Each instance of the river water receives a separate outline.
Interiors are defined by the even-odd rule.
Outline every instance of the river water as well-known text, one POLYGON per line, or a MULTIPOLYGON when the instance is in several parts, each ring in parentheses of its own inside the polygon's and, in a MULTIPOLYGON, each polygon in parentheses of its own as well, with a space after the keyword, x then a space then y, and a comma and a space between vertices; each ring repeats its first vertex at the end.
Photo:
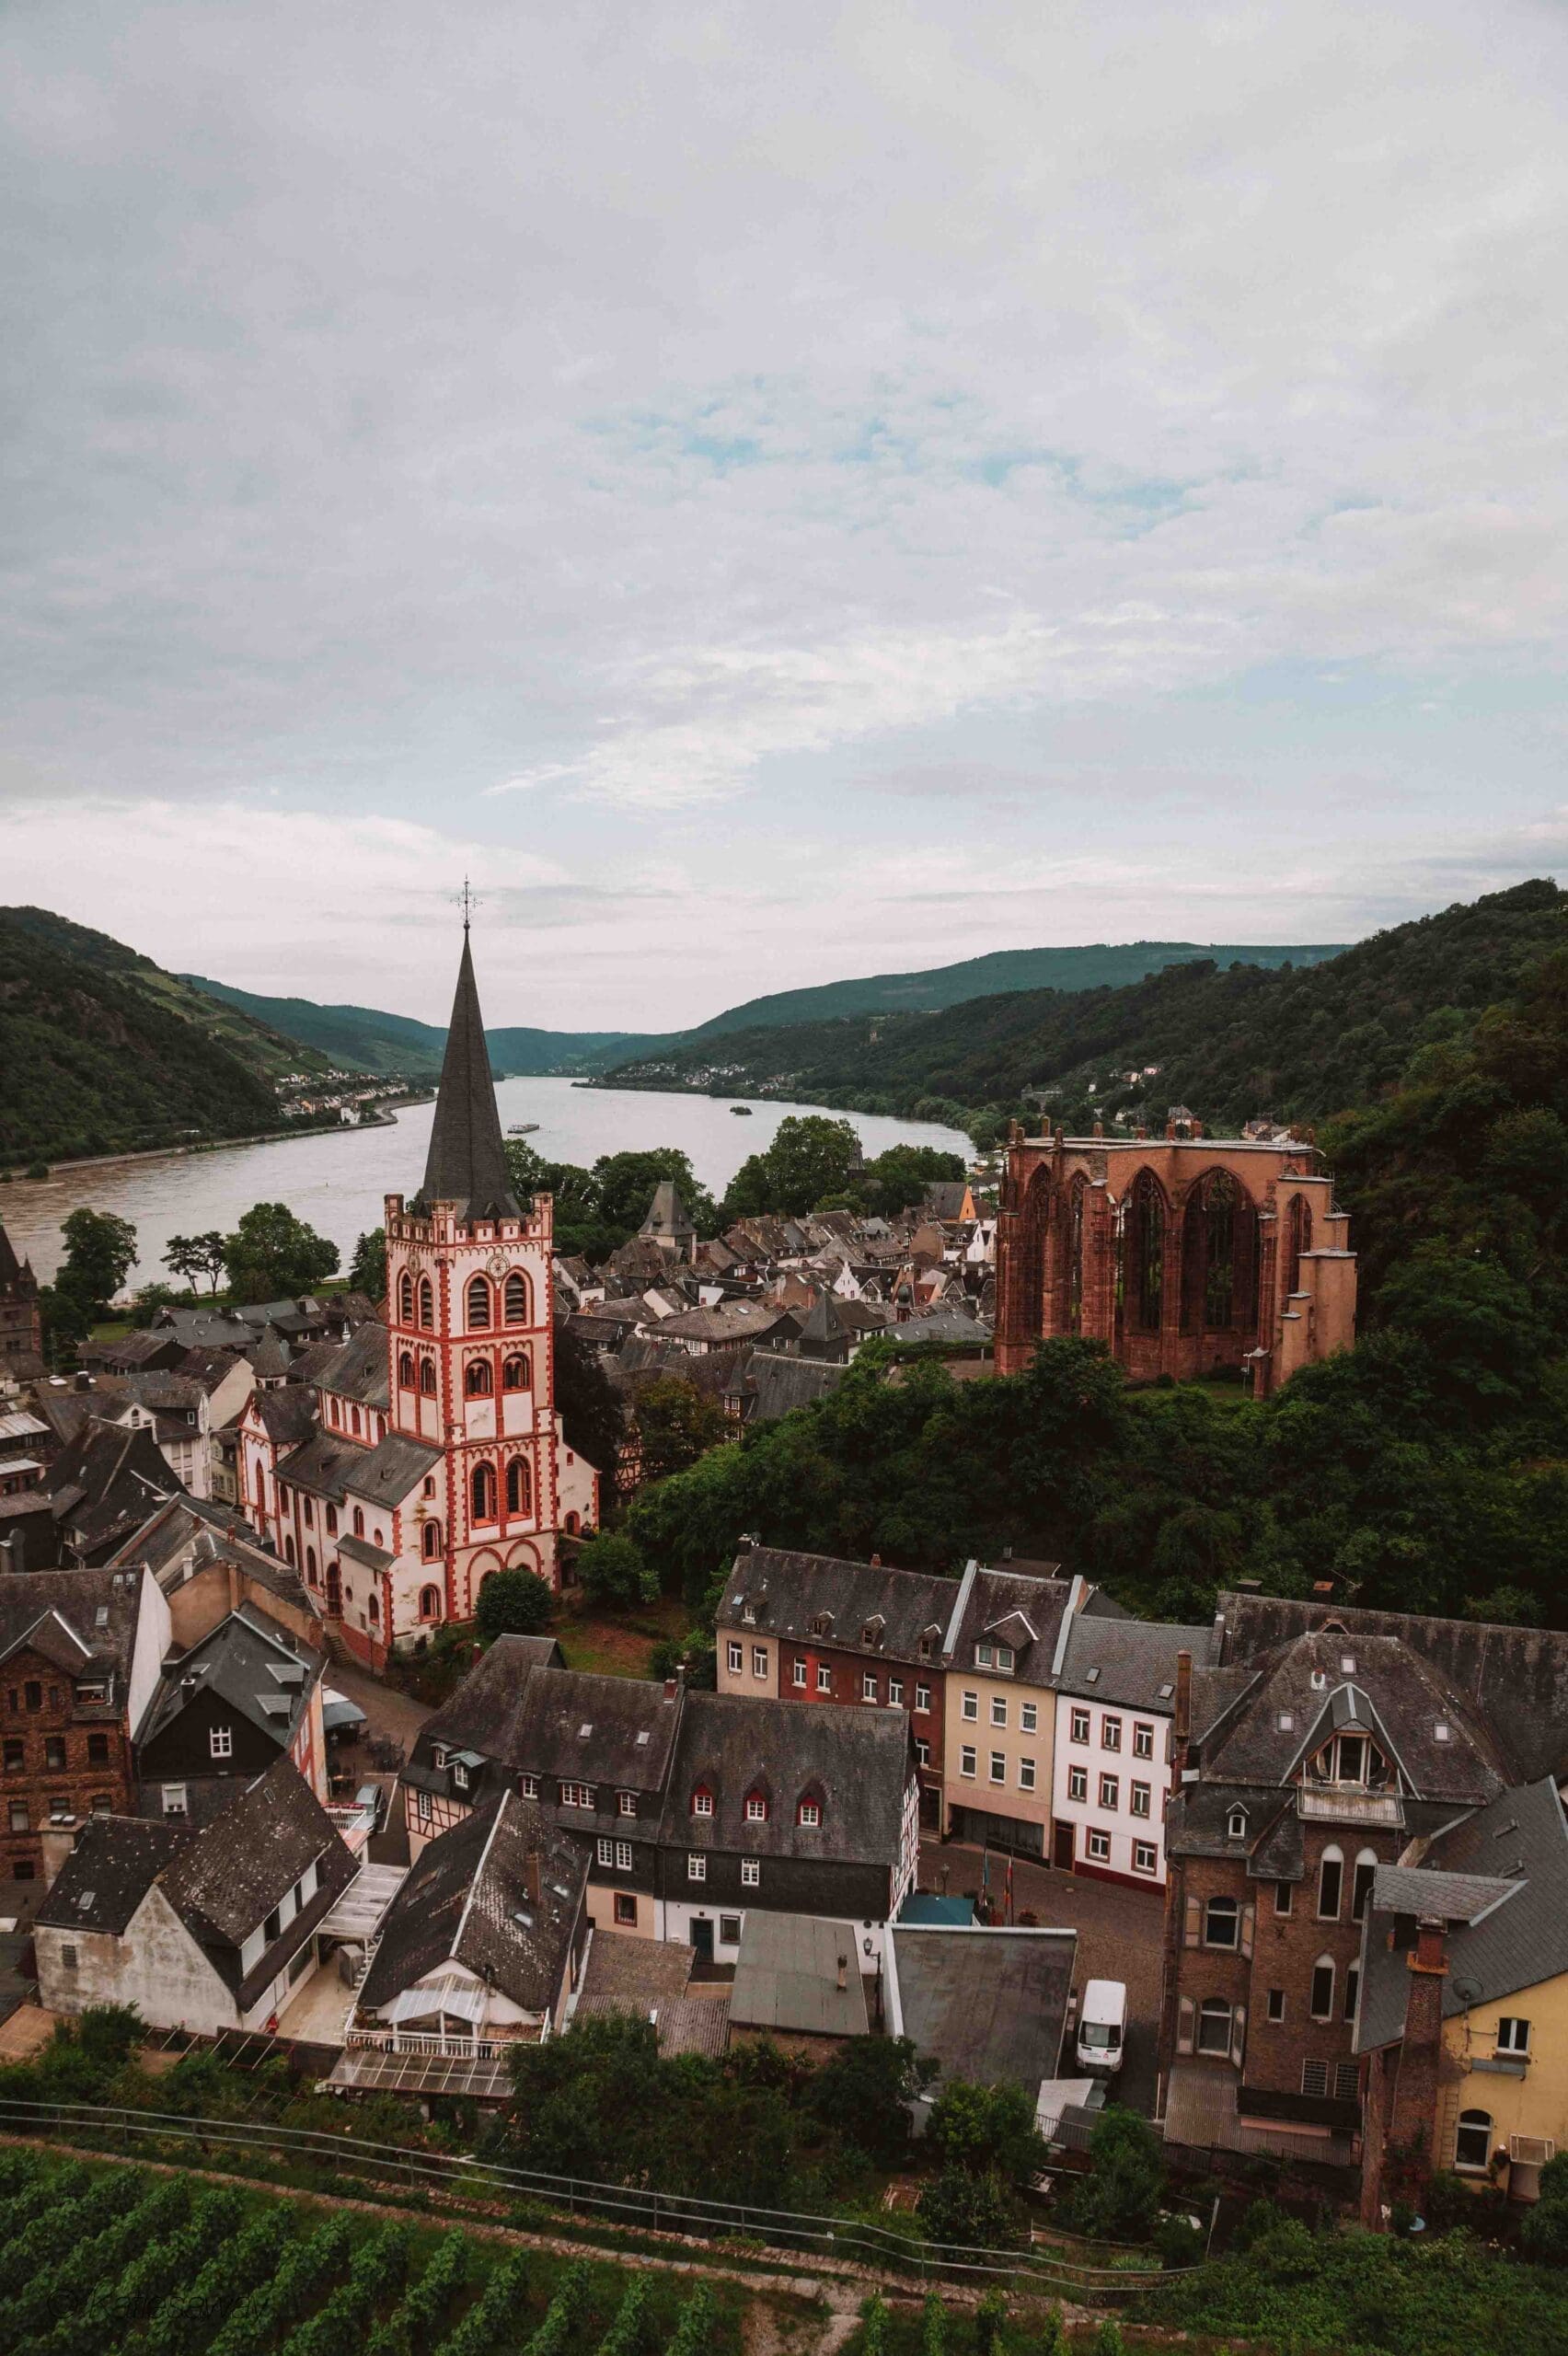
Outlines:
MULTIPOLYGON (((161 1256, 172 1234, 234 1230, 239 1216, 258 1201, 280 1201, 338 1245, 346 1267, 359 1233, 382 1224, 386 1193, 415 1194, 422 1177, 433 1106, 430 1103, 399 1111, 394 1126, 313 1132, 268 1143, 120 1160, 60 1171, 46 1180, 0 1184, 0 1218, 19 1257, 29 1257, 40 1281, 52 1277, 62 1255, 61 1221, 83 1204, 127 1218, 138 1230, 139 1259, 132 1281, 174 1281, 161 1256)), ((567 1080, 519 1077, 499 1082, 496 1091, 502 1125, 531 1120, 540 1126, 527 1140, 546 1160, 590 1165, 602 1154, 671 1146, 686 1151, 698 1179, 720 1195, 743 1160, 767 1146, 783 1117, 824 1110, 816 1106, 756 1103, 751 1117, 734 1117, 726 1100, 683 1093, 574 1088, 567 1080)), ((928 1145, 969 1157, 968 1138, 938 1125, 852 1113, 829 1114, 851 1121, 870 1158, 897 1141, 928 1145)))

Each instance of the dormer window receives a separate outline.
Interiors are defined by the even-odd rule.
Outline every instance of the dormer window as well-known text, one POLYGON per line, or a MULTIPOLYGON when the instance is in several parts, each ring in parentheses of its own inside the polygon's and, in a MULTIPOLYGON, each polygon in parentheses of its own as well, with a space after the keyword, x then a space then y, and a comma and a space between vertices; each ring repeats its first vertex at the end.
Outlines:
POLYGON ((821 1803, 815 1798, 802 1798, 798 1806, 797 1821, 802 1829, 816 1829, 821 1826, 821 1803))
POLYGON ((747 1796, 744 1804, 744 1816, 747 1822, 763 1822, 767 1820, 768 1813, 767 1798, 759 1792, 753 1792, 747 1796))
POLYGON ((1011 1646, 998 1645, 996 1653, 996 1666, 998 1673, 1010 1674, 1014 1669, 1015 1656, 1011 1646))
POLYGON ((921 1660, 928 1661, 933 1657, 935 1637, 934 1632, 928 1630, 921 1634, 918 1642, 918 1656, 921 1660))
POLYGON ((986 1642, 975 1646, 975 1660, 977 1667, 989 1668, 993 1665, 993 1647, 986 1642))
POLYGON ((1249 1820, 1245 1809, 1238 1807, 1230 1810, 1228 1820, 1228 1835, 1232 1839, 1245 1838, 1249 1820))
POLYGON ((697 1818, 711 1819, 714 1814, 714 1796, 709 1788, 699 1785, 692 1793, 690 1813, 697 1818))
POLYGON ((469 1773, 467 1765, 459 1761, 454 1762, 452 1770, 452 1779, 455 1787, 458 1789, 467 1789, 469 1782, 469 1773))
POLYGON ((832 1614, 828 1612, 821 1612, 813 1616, 810 1623, 810 1633, 814 1636, 824 1637, 831 1634, 833 1623, 832 1614))

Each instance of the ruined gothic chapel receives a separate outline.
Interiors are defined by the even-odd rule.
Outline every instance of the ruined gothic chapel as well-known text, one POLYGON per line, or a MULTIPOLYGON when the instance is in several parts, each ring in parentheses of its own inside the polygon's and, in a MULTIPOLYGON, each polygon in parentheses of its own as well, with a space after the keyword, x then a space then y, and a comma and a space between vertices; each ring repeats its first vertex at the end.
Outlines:
POLYGON ((1184 1379, 1231 1369, 1248 1374, 1255 1396, 1268 1395, 1301 1366, 1354 1343, 1356 1264, 1348 1245, 1348 1223, 1311 1143, 1205 1138, 1196 1124, 1171 1125, 1163 1139, 1012 1136, 1007 1155, 997 1232, 998 1292, 996 1359, 999 1374, 1020 1371, 1041 1341, 1067 1334, 1102 1341, 1134 1380, 1184 1379))

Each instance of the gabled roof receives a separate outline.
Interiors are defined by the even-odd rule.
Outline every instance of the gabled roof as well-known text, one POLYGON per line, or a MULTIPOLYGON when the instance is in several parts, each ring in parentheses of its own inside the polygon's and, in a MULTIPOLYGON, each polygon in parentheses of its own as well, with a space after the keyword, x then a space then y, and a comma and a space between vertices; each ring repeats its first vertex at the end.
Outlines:
POLYGON ((379 1322, 367 1321, 359 1325, 349 1341, 338 1346, 331 1358, 320 1366, 314 1379, 322 1390, 331 1392, 358 1403, 385 1411, 389 1406, 388 1330, 379 1322))
POLYGON ((188 1827, 156 1819, 89 1818, 35 1917, 39 1924, 64 1932, 75 1930, 122 1935, 154 1880, 191 1836, 188 1827))
POLYGON ((848 1369, 841 1363, 788 1357, 775 1350, 755 1349, 736 1371, 736 1386, 745 1402, 745 1421, 766 1424, 827 1396, 844 1379, 848 1369))
POLYGON ((317 1426, 317 1403, 313 1390, 292 1384, 278 1389, 254 1392, 243 1413, 258 1421, 276 1450, 291 1449, 305 1441, 317 1426))
POLYGON ((901 1854, 904 1795, 913 1769, 907 1715, 901 1709, 843 1706, 745 1695, 692 1692, 687 1695, 668 1786, 660 1840, 670 1846, 814 1862, 854 1863, 893 1869, 901 1854), (747 1820, 745 1798, 760 1785, 770 1802, 766 1820, 747 1820), (797 1823, 798 1804, 802 1796, 818 1800, 822 1819, 815 1828, 797 1823), (700 1818, 691 1813, 691 1795, 699 1787, 712 1794, 713 1813, 700 1818))
POLYGON ((421 1212, 439 1200, 455 1203, 459 1220, 522 1218, 521 1207, 511 1185, 473 965, 467 925, 422 1184, 411 1208, 421 1212))
POLYGON ((960 1590, 950 1576, 787 1550, 754 1546, 736 1554, 716 1610, 716 1625, 722 1630, 759 1629, 779 1636, 805 1638, 814 1617, 825 1610, 833 1614, 832 1642, 840 1647, 859 1648, 863 1629, 874 1620, 881 1623, 880 1641, 870 1655, 918 1665, 921 1636, 934 1628, 938 1633, 928 1664, 941 1666, 941 1638, 960 1590), (744 1614, 750 1604, 755 1616, 749 1623, 744 1614))
POLYGON ((1173 1715, 1178 1652, 1189 1651, 1195 1666, 1207 1664, 1217 1643, 1212 1624, 1195 1626, 1101 1616, 1085 1610, 1075 1614, 1067 1626, 1065 1652, 1052 1681, 1059 1692, 1166 1715, 1173 1715))
POLYGON ((639 1230, 640 1236, 655 1240, 665 1235, 682 1241, 695 1237, 695 1225, 674 1181, 665 1178, 658 1183, 648 1212, 639 1230))
POLYGON ((401 1434, 386 1433, 374 1449, 361 1452, 345 1474, 345 1488, 352 1495, 388 1507, 401 1503, 443 1461, 441 1450, 401 1434))
POLYGON ((141 1750, 163 1733, 199 1698, 213 1693, 284 1750, 306 1715, 325 1666, 326 1655, 306 1646, 252 1603, 229 1613, 202 1639, 167 1665, 136 1739, 141 1750))
POLYGON ((1013 1571, 977 1565, 963 1595, 962 1613, 951 1634, 952 1666, 958 1670, 974 1670, 975 1643, 997 1641, 994 1633, 1010 1614, 1021 1614, 1035 1632, 1032 1641, 1002 1635, 1002 1643, 1012 1643, 1016 1657, 1014 1674, 1021 1680, 1043 1684, 1049 1680, 1058 1633, 1071 1590, 1070 1581, 1031 1576, 1013 1571))
POLYGON ((132 1429, 90 1418, 51 1466, 46 1481, 58 1521, 80 1552, 95 1552, 112 1546, 141 1525, 164 1499, 183 1493, 183 1486, 164 1460, 152 1432, 144 1427, 132 1429))
POLYGON ((555 2004, 581 1909, 588 1873, 589 1845, 557 1827, 537 1806, 506 1791, 424 1848, 387 1911, 376 1952, 358 1999, 365 2009, 377 2011, 445 1963, 460 1964, 528 2012, 546 2013, 555 2004))

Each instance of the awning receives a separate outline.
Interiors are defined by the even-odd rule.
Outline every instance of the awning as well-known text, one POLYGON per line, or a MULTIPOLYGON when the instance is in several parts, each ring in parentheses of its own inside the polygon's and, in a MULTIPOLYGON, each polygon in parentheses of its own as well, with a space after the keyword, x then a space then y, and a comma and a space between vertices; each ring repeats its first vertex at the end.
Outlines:
POLYGON ((323 1689, 323 1721, 325 1732, 330 1733, 347 1727, 366 1723, 366 1712, 347 1697, 330 1689, 323 1689))
POLYGON ((415 1985, 399 1992, 387 2004, 377 2008, 377 2019, 388 2025, 447 2015, 478 2023, 485 2015, 489 1992, 483 1988, 446 1981, 432 1985, 415 1985))

